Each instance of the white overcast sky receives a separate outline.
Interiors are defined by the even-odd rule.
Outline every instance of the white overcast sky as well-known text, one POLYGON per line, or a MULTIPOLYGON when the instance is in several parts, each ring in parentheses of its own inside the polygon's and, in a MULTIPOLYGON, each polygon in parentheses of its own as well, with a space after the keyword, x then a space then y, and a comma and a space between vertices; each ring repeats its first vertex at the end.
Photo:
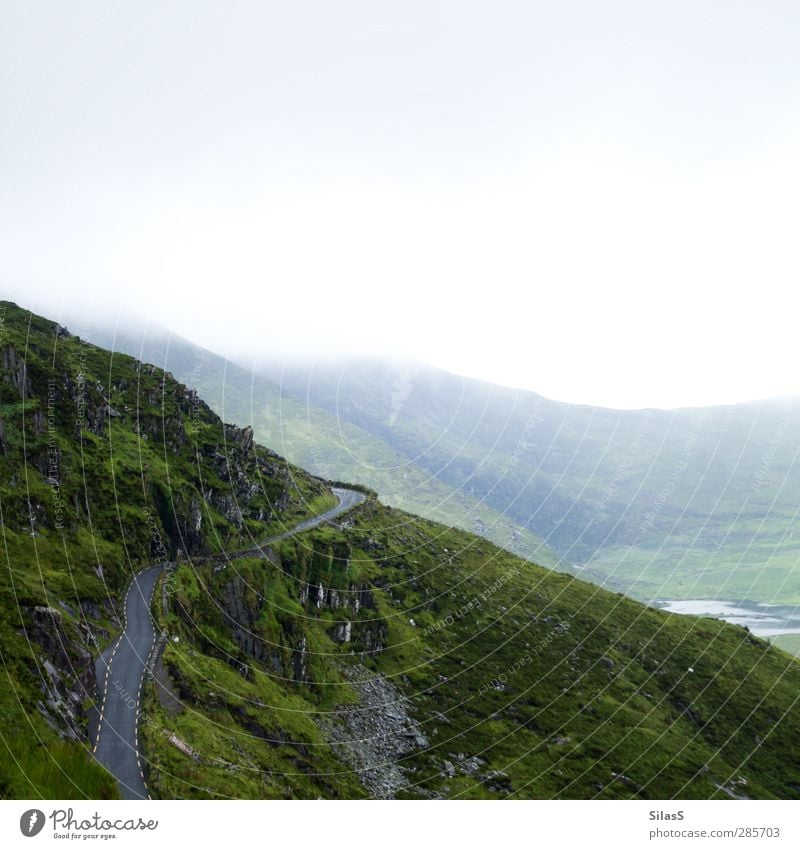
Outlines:
POLYGON ((53 317, 83 309, 92 316, 144 315, 216 351, 245 358, 270 350, 288 353, 403 353, 466 374, 537 391, 557 399, 625 407, 721 403, 800 391, 797 362, 800 245, 800 3, 790 0, 517 0, 432 0, 229 2, 4 2, 0 14, 0 294, 53 317))

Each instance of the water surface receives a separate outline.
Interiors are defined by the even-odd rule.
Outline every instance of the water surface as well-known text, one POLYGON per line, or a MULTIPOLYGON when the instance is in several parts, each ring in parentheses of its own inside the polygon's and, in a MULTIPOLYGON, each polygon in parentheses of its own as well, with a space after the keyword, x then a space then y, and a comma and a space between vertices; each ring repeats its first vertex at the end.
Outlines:
POLYGON ((721 619, 730 623, 747 627, 756 636, 765 637, 789 634, 800 634, 800 608, 796 606, 762 604, 750 601, 730 601, 710 599, 667 600, 659 599, 651 602, 652 606, 674 613, 707 616, 721 619))

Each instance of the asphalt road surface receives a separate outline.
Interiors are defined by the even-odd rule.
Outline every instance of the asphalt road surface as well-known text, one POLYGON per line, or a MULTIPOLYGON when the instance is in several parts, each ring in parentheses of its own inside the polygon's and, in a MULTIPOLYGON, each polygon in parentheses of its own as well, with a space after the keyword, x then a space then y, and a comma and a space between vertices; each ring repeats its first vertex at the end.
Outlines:
POLYGON ((365 497, 362 493, 353 490, 338 488, 332 488, 333 493, 339 498, 339 504, 326 512, 303 521, 289 530, 273 537, 261 544, 266 545, 288 537, 302 531, 315 527, 340 515, 363 501, 365 497))
POLYGON ((125 601, 125 626, 122 634, 96 661, 96 671, 101 705, 94 756, 117 780, 124 799, 149 799, 145 782, 138 742, 138 726, 141 690, 146 664, 153 648, 155 637, 150 611, 150 603, 155 585, 164 565, 149 566, 135 576, 129 587, 125 601))
MULTIPOLYGON (((157 580, 165 564, 148 566, 136 575, 130 585, 125 600, 125 626, 122 634, 96 661, 100 708, 95 737, 94 757, 115 777, 124 799, 149 799, 139 744, 139 720, 141 704, 141 691, 146 668, 154 648, 155 634, 150 611, 150 604, 157 580)), ((339 502, 337 506, 261 543, 261 547, 317 526, 338 516, 364 500, 365 495, 352 490, 333 488, 339 502)))

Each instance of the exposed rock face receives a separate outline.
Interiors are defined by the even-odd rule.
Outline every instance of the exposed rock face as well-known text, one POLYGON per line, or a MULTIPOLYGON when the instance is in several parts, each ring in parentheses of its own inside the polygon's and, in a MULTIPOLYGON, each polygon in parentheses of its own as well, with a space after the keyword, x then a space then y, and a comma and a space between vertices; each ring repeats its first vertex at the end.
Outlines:
MULTIPOLYGON (((288 506, 290 478, 285 464, 273 461, 268 455, 256 457, 250 439, 241 436, 238 442, 230 444, 236 446, 242 443, 251 447, 247 456, 238 447, 226 453, 215 451, 203 457, 223 483, 224 487, 208 487, 200 489, 200 497, 194 493, 185 494, 174 490, 167 493, 154 486, 154 497, 161 522, 165 529, 171 556, 179 549, 187 554, 199 555, 208 550, 208 535, 215 532, 206 517, 209 510, 222 516, 231 524, 235 532, 242 532, 247 520, 267 521, 288 506), (272 499, 267 498, 259 481, 270 481, 272 486, 272 499)), ((236 432, 245 432, 235 427, 236 432)), ((225 425, 226 430, 233 426, 225 425)))
MULTIPOLYGON (((217 443, 207 441, 207 433, 214 433, 214 414, 194 391, 173 382, 171 376, 149 365, 131 364, 131 370, 161 378, 134 396, 135 406, 130 405, 133 382, 121 377, 106 385, 79 372, 30 370, 13 344, 0 348, 0 376, 4 384, 13 386, 23 398, 39 399, 39 405, 28 414, 23 425, 31 438, 26 444, 26 461, 37 468, 45 481, 54 487, 69 478, 69 462, 49 430, 61 431, 65 421, 76 439, 85 440, 88 434, 103 438, 111 436, 111 427, 130 430, 185 462, 187 451, 194 451, 189 440, 198 433, 206 439, 193 463, 205 469, 183 489, 168 488, 160 478, 149 481, 159 527, 145 527, 145 538, 160 532, 165 550, 162 554, 151 548, 151 557, 174 556, 179 550, 195 556, 209 550, 209 535, 221 533, 206 517, 209 510, 229 521, 231 539, 237 539, 248 520, 267 521, 287 507, 290 500, 291 477, 286 462, 276 454, 255 445, 252 428, 218 422, 217 443)), ((0 423, 0 454, 8 454, 8 422, 0 423)), ((74 498, 75 513, 87 513, 83 498, 74 498)), ((36 519, 45 527, 49 527, 46 516, 36 519)))
POLYGON ((268 670, 301 684, 310 681, 308 641, 300 626, 295 626, 291 619, 284 620, 279 645, 263 639, 259 634, 258 622, 264 608, 264 599, 249 586, 243 577, 238 575, 224 585, 220 599, 226 624, 242 652, 248 657, 265 665, 268 670))
POLYGON ((3 381, 12 385, 19 391, 23 400, 31 396, 31 383, 24 358, 18 353, 13 345, 6 345, 2 350, 2 367, 5 372, 3 376, 3 381))
MULTIPOLYGON (((306 616, 283 616, 276 631, 274 620, 266 633, 262 618, 265 608, 265 600, 253 586, 259 582, 258 577, 246 578, 239 573, 217 587, 213 593, 219 601, 224 627, 229 629, 243 656, 230 661, 238 668, 247 667, 248 659, 258 662, 269 672, 298 683, 309 683, 314 680, 306 624, 309 616, 317 617, 326 612, 333 612, 336 620, 329 626, 329 632, 335 641, 349 646, 354 654, 362 656, 382 651, 388 638, 388 624, 378 612, 375 598, 369 584, 362 581, 351 581, 343 586, 339 578, 335 578, 336 588, 328 585, 330 576, 346 574, 349 569, 349 550, 346 546, 335 550, 314 552, 309 559, 281 562, 276 553, 268 548, 238 552, 229 558, 258 555, 269 561, 267 568, 277 567, 295 576, 298 598, 307 612, 306 616), (325 573, 327 577, 307 584, 303 579, 309 568, 317 569, 320 562, 336 564, 336 568, 325 573)), ((228 564, 217 555, 204 560, 215 562, 213 574, 224 572, 228 564)))
POLYGON ((264 648, 262 640, 254 634, 254 627, 262 612, 264 603, 262 598, 252 591, 241 576, 238 575, 224 585, 221 601, 224 612, 236 643, 245 654, 256 660, 264 660, 264 648))
POLYGON ((303 634, 296 648, 292 649, 292 665, 293 681, 305 683, 311 680, 309 672, 308 655, 308 646, 307 637, 303 634))
POLYGON ((168 669, 163 660, 163 642, 156 655, 153 671, 153 678, 158 699, 162 707, 171 715, 179 714, 183 709, 180 698, 168 669))
POLYGON ((385 646, 388 635, 388 624, 376 614, 377 608, 372 592, 366 583, 351 583, 344 589, 327 588, 322 582, 314 584, 301 586, 299 596, 301 603, 315 613, 327 609, 336 613, 338 620, 330 632, 334 640, 341 643, 354 643, 354 650, 364 654, 380 652, 385 646))
POLYGON ((409 703, 387 679, 380 675, 374 675, 360 665, 345 667, 342 671, 351 682, 359 698, 358 705, 340 708, 336 720, 327 717, 317 721, 336 754, 357 771, 364 787, 374 798, 392 798, 409 783, 403 763, 404 758, 419 749, 427 747, 428 741, 408 712, 409 703))
POLYGON ((332 632, 334 640, 341 643, 348 643, 351 641, 352 633, 352 622, 348 621, 344 621, 336 624, 332 632))
POLYGON ((87 739, 88 727, 87 716, 82 704, 86 698, 95 699, 96 683, 91 650, 94 644, 94 638, 88 627, 71 622, 57 608, 37 606, 30 611, 27 632, 29 639, 41 649, 37 665, 42 687, 43 699, 36 705, 47 720, 62 736, 82 740, 87 739))
POLYGON ((229 448, 235 446, 245 454, 251 454, 254 443, 254 436, 252 427, 248 426, 241 428, 233 424, 224 424, 224 434, 226 443, 229 448))
POLYGON ((351 582, 346 589, 340 590, 325 587, 322 583, 310 586, 307 594, 313 598, 317 609, 325 607, 333 611, 347 611, 356 616, 362 608, 374 610, 375 606, 374 598, 368 585, 362 582, 357 584, 351 582))
POLYGON ((201 759, 199 755, 190 745, 173 733, 164 730, 163 733, 167 738, 169 743, 171 744, 182 753, 193 760, 199 763, 201 759))
POLYGON ((354 640, 359 640, 361 653, 365 655, 376 654, 384 650, 388 636, 388 624, 382 619, 376 619, 369 622, 363 622, 355 623, 354 640))

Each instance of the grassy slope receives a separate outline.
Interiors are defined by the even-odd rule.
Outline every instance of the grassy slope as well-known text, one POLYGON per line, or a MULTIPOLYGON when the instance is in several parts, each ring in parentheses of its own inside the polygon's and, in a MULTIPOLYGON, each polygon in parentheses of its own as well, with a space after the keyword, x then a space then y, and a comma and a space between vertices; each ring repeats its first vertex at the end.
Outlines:
POLYGON ((710 619, 669 615, 510 555, 482 539, 372 503, 358 509, 352 528, 316 530, 279 544, 280 566, 266 561, 235 561, 223 573, 181 566, 166 626, 180 638, 167 655, 181 684, 184 710, 175 716, 151 700, 149 754, 153 762, 151 778, 161 795, 358 795, 351 770, 335 762, 313 719, 330 718, 356 698, 345 670, 356 661, 390 679, 407 699, 430 745, 402 759, 407 779, 400 796, 579 798, 723 798, 732 793, 760 798, 793 798, 800 790, 798 755, 800 664, 739 628, 710 619), (298 683, 240 652, 219 615, 218 601, 233 575, 239 575, 255 598, 266 600, 252 631, 276 647, 286 631, 307 633, 312 682, 298 683), (377 606, 353 616, 354 642, 342 645, 330 638, 344 614, 301 603, 304 588, 322 583, 343 588, 365 580, 371 588, 377 606), (385 648, 364 654, 357 627, 386 625, 385 648), (199 762, 185 756, 167 742, 163 731, 175 732, 197 751, 199 762), (474 775, 459 765, 480 758, 474 775), (281 742, 258 746, 259 735, 281 742))
POLYGON ((656 550, 634 547, 611 549, 592 559, 581 574, 586 579, 641 599, 666 598, 682 599, 699 598, 715 598, 727 600, 746 599, 767 603, 793 605, 800 605, 800 589, 797 566, 800 555, 789 531, 786 543, 761 542, 755 536, 743 549, 729 543, 711 551, 696 550, 688 541, 684 549, 674 536, 668 544, 656 550))
POLYGON ((770 638, 770 643, 796 657, 800 657, 800 634, 792 634, 790 635, 782 635, 770 638))
MULTIPOLYGON (((80 752, 85 743, 63 740, 58 708, 37 709, 52 696, 45 648, 35 641, 34 608, 48 605, 56 610, 65 634, 38 635, 49 642, 67 641, 63 667, 86 668, 83 653, 104 646, 120 628, 120 597, 134 571, 152 558, 163 559, 176 544, 180 520, 186 523, 192 498, 199 504, 203 523, 194 543, 202 551, 243 544, 334 503, 326 488, 276 456, 258 449, 257 456, 244 457, 213 413, 160 371, 57 333, 56 325, 7 303, 0 303, 0 506, 2 517, 2 571, 0 575, 0 647, 4 685, 0 689, 0 736, 5 754, 0 760, 0 797, 113 798, 117 790, 109 776, 80 752), (232 483, 241 471, 256 490, 239 503, 245 518, 239 527, 202 497, 201 491, 235 495, 232 483), (18 379, 28 384, 23 398, 18 379), (253 517, 263 511, 265 522, 253 517)), ((75 732, 81 737, 93 694, 83 693, 75 732)))

